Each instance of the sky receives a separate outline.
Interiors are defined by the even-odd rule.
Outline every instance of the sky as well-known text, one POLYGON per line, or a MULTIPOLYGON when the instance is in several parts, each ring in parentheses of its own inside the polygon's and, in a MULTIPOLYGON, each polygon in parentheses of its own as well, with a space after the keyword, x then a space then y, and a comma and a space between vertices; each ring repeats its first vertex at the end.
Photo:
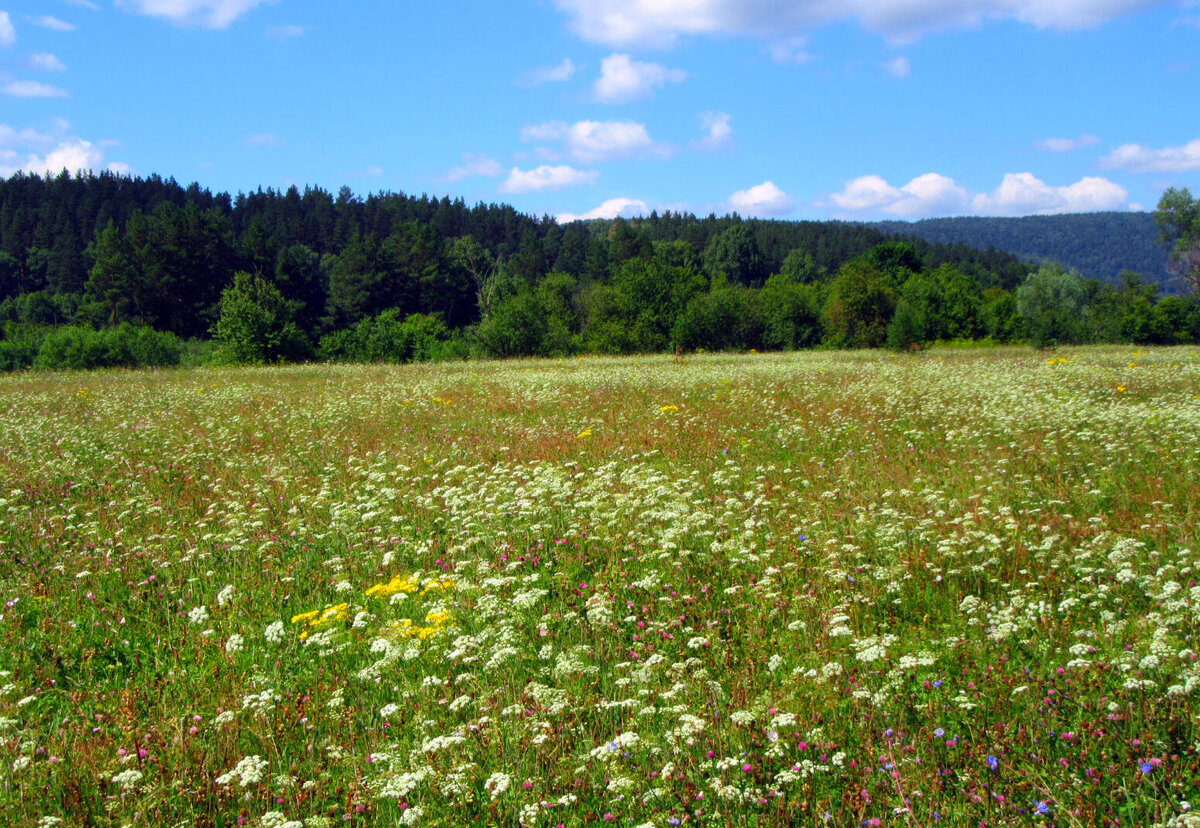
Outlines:
POLYGON ((1166 187, 1200 187, 1200 0, 455 0, 422 4, 392 0, 7 0, 0 0, 0 176, 88 169, 167 177, 230 193, 291 186, 458 197, 566 220, 670 210, 790 219, 902 220, 961 215, 1011 216, 1103 210, 1152 210, 1166 187))

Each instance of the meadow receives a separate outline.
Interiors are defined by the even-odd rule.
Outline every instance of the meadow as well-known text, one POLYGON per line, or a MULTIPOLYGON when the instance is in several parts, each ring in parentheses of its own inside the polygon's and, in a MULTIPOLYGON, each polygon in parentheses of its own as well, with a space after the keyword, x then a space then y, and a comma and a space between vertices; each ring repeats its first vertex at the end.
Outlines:
POLYGON ((316 366, 0 376, 0 824, 15 826, 619 825, 624 826, 1193 826, 1200 808, 1200 348, 1031 350, 1022 348, 889 354, 832 352, 381 366, 316 366))

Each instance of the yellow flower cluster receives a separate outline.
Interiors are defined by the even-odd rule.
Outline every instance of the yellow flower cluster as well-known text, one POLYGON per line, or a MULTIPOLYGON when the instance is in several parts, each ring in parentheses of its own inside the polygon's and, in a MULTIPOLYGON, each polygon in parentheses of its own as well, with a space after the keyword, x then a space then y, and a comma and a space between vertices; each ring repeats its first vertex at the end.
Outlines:
POLYGON ((679 406, 675 405, 664 405, 660 407, 660 411, 664 413, 671 413, 679 411, 679 406))
POLYGON ((330 623, 341 621, 347 617, 348 603, 332 605, 322 610, 314 610, 292 616, 291 623, 296 624, 302 624, 305 628, 300 635, 302 639, 308 636, 309 628, 315 628, 330 623))
POLYGON ((388 598, 400 592, 409 593, 417 592, 420 588, 419 583, 410 575, 396 575, 389 582, 376 584, 366 590, 366 596, 371 597, 388 598))
POLYGON ((411 619, 405 618, 398 619, 393 625, 384 631, 385 634, 401 639, 415 637, 424 640, 440 632, 444 629, 455 626, 451 614, 447 611, 436 611, 428 613, 425 617, 426 626, 415 624, 411 619))

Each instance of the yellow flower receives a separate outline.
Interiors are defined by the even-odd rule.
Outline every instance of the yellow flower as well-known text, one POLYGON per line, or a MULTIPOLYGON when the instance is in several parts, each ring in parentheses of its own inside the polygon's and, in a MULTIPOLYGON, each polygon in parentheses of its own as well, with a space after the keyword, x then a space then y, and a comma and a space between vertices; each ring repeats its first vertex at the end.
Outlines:
POLYGON ((420 594, 423 595, 431 591, 452 589, 454 586, 454 581, 448 578, 439 580, 435 579, 427 584, 420 594))
POLYGON ((675 405, 664 405, 660 407, 660 411, 664 413, 670 413, 679 411, 679 406, 675 405))
POLYGON ((409 575, 396 575, 389 582, 376 584, 365 591, 367 596, 376 596, 382 598, 388 598, 399 592, 414 593, 419 589, 419 584, 409 575))
POLYGON ((577 438, 584 438, 592 436, 593 431, 589 428, 586 428, 577 435, 577 438))
POLYGON ((290 619, 292 624, 305 622, 314 618, 317 616, 319 611, 313 610, 308 612, 297 614, 290 619))
POLYGON ((1125 386, 1121 385, 1116 387, 1116 389, 1119 393, 1123 393, 1127 390, 1125 386))

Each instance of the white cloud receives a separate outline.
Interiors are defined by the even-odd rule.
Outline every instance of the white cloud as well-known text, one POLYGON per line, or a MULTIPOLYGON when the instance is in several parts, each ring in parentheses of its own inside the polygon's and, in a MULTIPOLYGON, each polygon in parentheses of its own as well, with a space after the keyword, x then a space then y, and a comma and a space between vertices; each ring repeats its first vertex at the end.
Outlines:
POLYGON ((567 165, 543 165, 534 169, 525 171, 513 166, 508 176, 499 188, 499 192, 516 194, 530 192, 561 189, 582 184, 594 182, 600 174, 595 171, 578 170, 567 165))
POLYGON ((879 210, 897 202, 903 198, 902 192, 888 184, 881 176, 869 175, 857 178, 849 182, 843 191, 832 195, 829 200, 836 206, 845 210, 856 211, 879 210))
POLYGON ((28 65, 33 69, 44 71, 65 71, 66 67, 59 58, 52 54, 46 53, 38 53, 31 56, 28 60, 28 65))
POLYGON ((903 78, 908 76, 911 71, 911 64, 907 57, 900 56, 884 64, 885 69, 893 78, 903 78))
POLYGON ((539 67, 529 71, 522 80, 525 84, 535 86, 547 83, 564 82, 570 80, 579 68, 568 58, 553 66, 539 67))
POLYGON ((627 218, 644 215, 648 212, 648 205, 643 200, 624 198, 616 198, 607 200, 597 207, 582 214, 563 213, 556 216, 556 221, 563 224, 578 220, 609 219, 620 217, 627 218))
POLYGON ((107 167, 108 171, 123 176, 128 176, 131 172, 131 166, 123 162, 110 162, 107 167))
POLYGON ((794 207, 794 201, 771 181, 766 181, 761 184, 733 193, 728 200, 728 204, 731 209, 740 213, 750 215, 776 215, 788 212, 794 207))
POLYGON ((972 195, 951 178, 935 173, 929 173, 913 179, 901 187, 895 187, 878 175, 868 175, 850 181, 843 190, 830 196, 830 205, 852 213, 885 213, 911 219, 935 216, 962 215, 972 211, 978 214, 1003 216, 1097 211, 1123 209, 1127 206, 1128 194, 1122 187, 1105 179, 1089 177, 1067 186, 1057 187, 1048 185, 1029 173, 1006 174, 1000 186, 992 192, 972 195))
POLYGON ((528 142, 553 142, 561 144, 561 151, 543 150, 543 154, 551 158, 558 157, 563 154, 580 162, 585 163, 651 155, 665 156, 670 154, 670 149, 664 145, 657 144, 652 140, 643 124, 631 121, 581 121, 571 125, 555 121, 524 127, 521 132, 522 140, 528 142))
MULTIPOLYGON (((55 120, 50 131, 45 132, 32 128, 18 130, 0 123, 0 177, 7 177, 19 171, 28 173, 56 175, 65 169, 75 174, 84 170, 96 170, 105 168, 104 152, 98 145, 68 133, 69 125, 65 121, 55 120)), ((110 162, 106 168, 116 171, 128 170, 128 166, 120 162, 110 162)))
POLYGON ((462 156, 462 163, 452 169, 445 175, 444 180, 452 182, 472 177, 494 177, 503 173, 503 168, 497 161, 485 155, 471 153, 467 153, 462 156))
POLYGON ((305 34, 305 29, 297 25, 281 25, 271 27, 267 29, 267 34, 268 38, 280 42, 301 37, 305 34))
POLYGON ((70 5, 88 9, 92 11, 99 11, 101 10, 100 6, 90 0, 65 0, 70 5))
POLYGON ((1039 28, 1076 29, 1096 26, 1152 7, 1177 5, 1178 0, 843 0, 792 0, 786 3, 775 0, 552 0, 555 6, 568 16, 570 27, 584 39, 618 48, 660 48, 669 46, 680 37, 700 35, 748 35, 780 42, 780 38, 833 22, 851 20, 894 41, 911 40, 934 30, 977 26, 990 19, 1019 21, 1039 28))
POLYGON ((218 29, 226 28, 237 19, 267 1, 265 0, 117 0, 117 5, 130 12, 163 19, 182 26, 195 26, 218 29))
POLYGON ((659 64, 634 60, 627 54, 617 53, 604 58, 601 65, 601 76, 594 82, 593 91, 595 99, 601 103, 618 104, 649 97, 655 89, 670 83, 678 83, 686 79, 687 73, 681 70, 668 68, 659 64))
POLYGON ((704 137, 691 144, 692 149, 699 152, 711 152, 726 151, 732 148, 732 136, 731 117, 728 113, 713 111, 708 111, 701 114, 702 125, 706 133, 704 137))
POLYGON ((32 22, 39 26, 57 31, 74 31, 77 27, 70 23, 49 15, 32 18, 32 22))
POLYGON ((1137 144, 1124 144, 1100 160, 1103 166, 1125 168, 1137 172, 1182 172, 1200 170, 1200 138, 1196 138, 1181 146, 1155 149, 1137 144))
POLYGON ((17 41, 15 29, 11 21, 10 14, 6 11, 0 11, 0 46, 7 47, 13 46, 17 41))
POLYGON ((68 97, 68 93, 63 89, 33 81, 12 81, 0 87, 0 91, 9 96, 27 98, 68 97))
POLYGON ((975 211, 981 214, 1013 216, 1018 215, 1068 213, 1116 210, 1126 207, 1128 203, 1128 193, 1124 188, 1104 178, 1086 177, 1071 185, 1056 187, 1045 184, 1030 173, 1006 174, 1001 185, 993 193, 976 195, 972 202, 975 211))
POLYGON ((1077 138, 1050 138, 1036 143, 1037 148, 1041 150, 1058 153, 1069 152, 1092 146, 1099 143, 1099 137, 1085 133, 1077 138))

